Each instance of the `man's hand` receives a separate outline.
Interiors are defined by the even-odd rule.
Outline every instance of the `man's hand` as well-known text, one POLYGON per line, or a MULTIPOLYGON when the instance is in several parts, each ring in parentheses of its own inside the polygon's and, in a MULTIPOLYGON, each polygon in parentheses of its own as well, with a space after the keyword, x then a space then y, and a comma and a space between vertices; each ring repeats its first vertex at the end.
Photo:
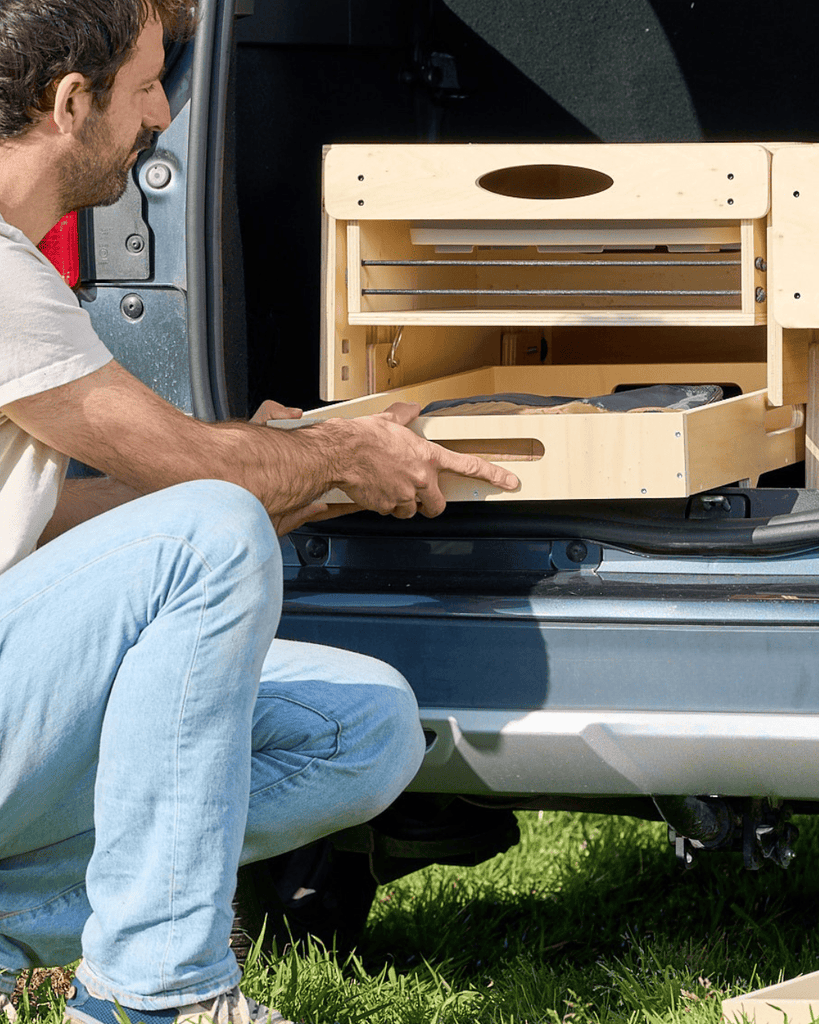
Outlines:
POLYGON ((476 456, 452 452, 417 435, 406 428, 419 414, 420 408, 417 404, 395 403, 382 413, 354 420, 331 420, 327 423, 350 438, 338 486, 362 507, 400 518, 410 518, 419 511, 427 517, 439 516, 446 504, 439 482, 440 472, 452 472, 472 478, 484 480, 504 490, 514 490, 520 485, 517 477, 505 470, 476 456))
POLYGON ((269 399, 264 401, 251 418, 250 422, 256 424, 264 424, 270 420, 299 419, 302 417, 303 413, 301 409, 293 407, 286 407, 275 401, 269 399))
MULTIPOLYGON (((360 511, 360 507, 354 504, 330 504, 320 501, 316 501, 305 506, 278 515, 274 514, 270 517, 278 536, 281 537, 307 523, 328 520, 360 511)), ((271 420, 301 419, 304 412, 300 409, 295 407, 287 407, 273 400, 265 400, 251 418, 250 423, 264 424, 271 420)))

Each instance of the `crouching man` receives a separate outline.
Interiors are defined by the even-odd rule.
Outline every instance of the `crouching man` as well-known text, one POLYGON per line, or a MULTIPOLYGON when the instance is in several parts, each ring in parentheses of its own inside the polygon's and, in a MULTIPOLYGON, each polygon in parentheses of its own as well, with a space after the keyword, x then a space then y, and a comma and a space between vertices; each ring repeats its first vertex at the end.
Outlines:
POLYGON ((4 0, 0 10, 0 1009, 8 1010, 17 972, 33 966, 58 965, 82 956, 66 1015, 73 1020, 114 1024, 118 1003, 132 1020, 282 1021, 279 1014, 243 998, 229 939, 237 867, 287 851, 376 815, 400 793, 418 769, 424 749, 415 700, 404 679, 388 666, 353 653, 274 639, 282 601, 278 533, 328 512, 316 500, 331 487, 341 487, 357 506, 404 518, 444 510, 437 474, 446 469, 514 489, 515 477, 478 459, 446 452, 406 429, 418 408, 399 404, 381 415, 284 432, 251 423, 206 424, 184 416, 114 362, 72 293, 34 246, 68 210, 116 202, 139 154, 170 121, 163 86, 163 31, 180 39, 195 30, 190 0, 4 0), (69 456, 102 470, 102 479, 63 481, 69 456))

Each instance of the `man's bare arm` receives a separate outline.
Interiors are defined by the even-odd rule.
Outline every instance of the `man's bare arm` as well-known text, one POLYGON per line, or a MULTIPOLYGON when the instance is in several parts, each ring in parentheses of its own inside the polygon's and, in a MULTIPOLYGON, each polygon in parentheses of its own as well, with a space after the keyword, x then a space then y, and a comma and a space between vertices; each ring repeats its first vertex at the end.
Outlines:
POLYGON ((474 456, 452 453, 419 437, 404 427, 418 414, 417 406, 397 405, 384 413, 355 420, 330 420, 297 430, 281 431, 242 422, 207 424, 185 416, 113 361, 86 377, 7 405, 3 411, 31 435, 144 494, 190 479, 215 478, 237 483, 257 495, 272 516, 305 507, 333 486, 344 490, 360 507, 407 518, 417 511, 436 516, 446 505, 438 485, 438 474, 445 470, 487 480, 504 489, 514 489, 518 482, 513 475, 474 456))

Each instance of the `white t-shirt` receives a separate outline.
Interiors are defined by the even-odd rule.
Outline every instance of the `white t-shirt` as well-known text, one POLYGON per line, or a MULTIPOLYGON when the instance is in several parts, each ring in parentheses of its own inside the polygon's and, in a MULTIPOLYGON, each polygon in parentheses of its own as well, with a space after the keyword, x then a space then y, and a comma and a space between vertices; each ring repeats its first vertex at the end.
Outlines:
POLYGON ((55 508, 67 469, 68 457, 33 438, 6 417, 2 408, 12 401, 45 391, 89 374, 113 358, 94 331, 89 317, 54 267, 21 232, 0 218, 0 573, 32 552, 55 508))

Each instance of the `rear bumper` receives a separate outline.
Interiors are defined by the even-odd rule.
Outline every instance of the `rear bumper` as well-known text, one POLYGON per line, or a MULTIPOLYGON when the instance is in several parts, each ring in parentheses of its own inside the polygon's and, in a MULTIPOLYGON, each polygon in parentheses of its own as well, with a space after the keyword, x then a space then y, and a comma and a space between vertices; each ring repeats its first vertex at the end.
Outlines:
POLYGON ((484 795, 631 796, 641 794, 713 794, 819 800, 819 557, 815 551, 775 557, 644 555, 583 543, 587 558, 573 571, 566 544, 535 538, 473 537, 454 529, 449 536, 332 538, 319 565, 307 565, 285 544, 285 604, 280 636, 356 650, 391 663, 405 675, 415 691, 431 744, 412 790, 484 795))
POLYGON ((775 714, 623 713, 600 711, 536 711, 524 713, 462 709, 448 712, 422 708, 421 717, 430 740, 424 763, 409 789, 420 792, 451 792, 476 795, 550 795, 606 796, 713 794, 812 800, 819 798, 819 715, 775 714))

